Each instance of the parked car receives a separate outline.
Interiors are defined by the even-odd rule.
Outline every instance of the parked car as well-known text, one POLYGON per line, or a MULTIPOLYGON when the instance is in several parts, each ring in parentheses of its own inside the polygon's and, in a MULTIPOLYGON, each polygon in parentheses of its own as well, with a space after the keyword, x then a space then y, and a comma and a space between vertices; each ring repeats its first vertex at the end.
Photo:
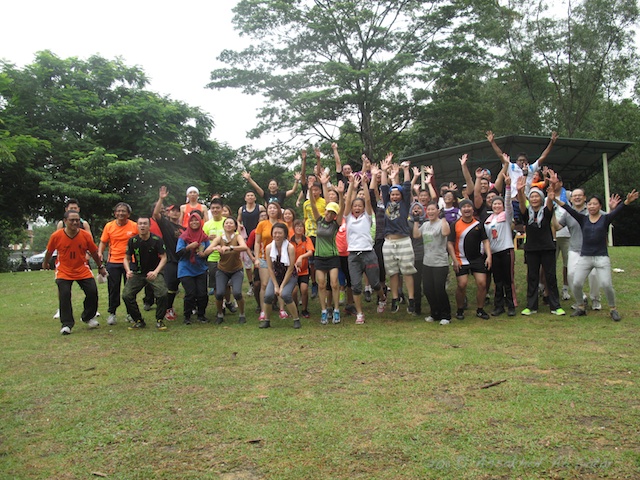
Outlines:
POLYGON ((46 250, 42 252, 31 256, 27 258, 27 265, 30 270, 41 270, 42 268, 42 264, 44 260, 46 254, 46 250))

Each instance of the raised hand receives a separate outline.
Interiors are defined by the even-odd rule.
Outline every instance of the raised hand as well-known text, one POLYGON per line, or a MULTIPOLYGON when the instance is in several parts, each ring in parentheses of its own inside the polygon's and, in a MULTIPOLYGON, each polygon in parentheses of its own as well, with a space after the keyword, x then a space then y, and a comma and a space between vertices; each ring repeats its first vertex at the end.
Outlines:
POLYGON ((622 200, 620 196, 618 194, 614 194, 610 196, 609 202, 609 206, 610 210, 612 210, 616 208, 622 200))
POLYGON ((551 140, 552 143, 555 143, 559 137, 557 132, 556 131, 552 131, 551 140))
POLYGON ((526 177, 522 176, 518 178, 516 185, 518 191, 523 191, 526 185, 526 177))
POLYGON ((449 185, 448 190, 453 191, 451 192, 456 192, 458 189, 457 185, 453 182, 450 182, 449 185))
POLYGON ((343 181, 341 179, 336 187, 335 185, 335 190, 341 194, 343 194, 345 190, 345 185, 343 181))
POLYGON ((321 152, 319 148, 317 147, 314 148, 315 155, 318 159, 321 158, 321 152))
POLYGON ((475 170, 475 177, 478 178, 483 178, 484 176, 484 169, 480 167, 475 170))
POLYGON ((507 164, 510 163, 510 156, 506 153, 503 152, 502 157, 502 162, 503 164, 507 164))
POLYGON ((416 177, 420 175, 420 170, 419 168, 414 166, 415 167, 412 167, 413 176, 416 177))
POLYGON ((489 142, 493 143, 494 139, 494 133, 490 130, 489 129, 486 133, 486 137, 489 142))
POLYGON ((296 172, 298 173, 294 173, 294 179, 300 181, 300 180, 302 177, 301 172, 296 172))
POLYGON ((307 152, 306 149, 302 149, 300 153, 302 160, 306 160, 307 156, 307 152))
POLYGON ((468 158, 468 154, 464 153, 459 159, 461 166, 462 166, 466 165, 468 158))
POLYGON ((323 171, 320 174, 318 177, 320 181, 323 185, 328 183, 330 178, 329 174, 323 171))
POLYGON ((244 179, 247 180, 251 179, 251 174, 247 171, 243 171, 242 174, 241 174, 244 179))
POLYGON ((629 193, 628 192, 627 197, 625 201, 625 204, 629 205, 628 204, 636 200, 639 196, 639 192, 638 192, 634 189, 629 193))
POLYGON ((504 180, 504 184, 508 187, 511 185, 511 177, 503 172, 500 174, 503 176, 504 180))
POLYGON ((423 166, 423 171, 424 169, 425 174, 433 176, 434 172, 433 166, 431 165, 427 166, 423 166))
POLYGON ((166 187, 164 185, 159 188, 159 198, 163 199, 167 198, 169 192, 168 191, 166 187))
POLYGON ((337 149, 338 151, 338 144, 335 142, 334 141, 331 145, 332 150, 336 151, 337 149))

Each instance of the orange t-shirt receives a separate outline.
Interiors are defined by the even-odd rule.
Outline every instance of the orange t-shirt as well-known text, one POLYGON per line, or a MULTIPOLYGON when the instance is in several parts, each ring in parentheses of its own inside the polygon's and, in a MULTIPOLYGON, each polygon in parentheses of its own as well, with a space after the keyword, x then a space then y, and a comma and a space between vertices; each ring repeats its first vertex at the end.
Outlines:
POLYGON ((261 243, 260 248, 259 257, 266 260, 265 251, 266 246, 272 242, 271 232, 273 225, 269 219, 260 222, 256 228, 256 242, 257 240, 257 235, 260 234, 261 236, 261 243))
MULTIPOLYGON (((295 253, 295 257, 296 261, 302 255, 303 255, 309 251, 314 251, 313 243, 309 237, 303 237, 306 239, 297 244, 294 237, 290 241, 294 247, 295 253)), ((307 275, 309 274, 308 261, 308 257, 303 259, 300 270, 297 272, 299 276, 307 275)))
POLYGON ((206 207, 202 204, 198 203, 195 207, 188 203, 184 204, 185 208, 184 214, 182 220, 182 226, 188 229, 189 225, 189 219, 191 212, 196 211, 200 211, 202 214, 202 223, 206 222, 208 218, 207 217, 207 211, 206 207))
POLYGON ((52 233, 47 246, 47 250, 51 255, 56 249, 57 251, 55 278, 66 280, 80 280, 94 278, 86 258, 86 252, 95 253, 98 249, 91 235, 83 229, 79 229, 77 234, 73 238, 68 236, 64 228, 52 233))
POLYGON ((104 243, 108 243, 109 255, 108 262, 113 263, 123 263, 129 239, 138 234, 137 224, 129 219, 122 227, 118 225, 116 220, 114 220, 105 224, 100 240, 104 243))

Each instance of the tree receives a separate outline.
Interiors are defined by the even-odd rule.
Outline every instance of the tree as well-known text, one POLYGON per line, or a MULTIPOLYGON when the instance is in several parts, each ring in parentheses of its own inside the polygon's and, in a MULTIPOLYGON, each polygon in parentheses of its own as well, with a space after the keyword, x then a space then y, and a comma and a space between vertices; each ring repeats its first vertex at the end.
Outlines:
POLYGON ((20 226, 30 215, 39 214, 50 220, 59 219, 65 198, 74 197, 80 200, 84 217, 91 221, 95 232, 99 232, 100 224, 110 217, 113 205, 118 201, 126 201, 132 205, 135 213, 148 212, 160 185, 168 185, 174 203, 183 203, 186 186, 197 184, 204 196, 218 189, 226 193, 229 181, 240 168, 234 166, 234 150, 209 139, 214 121, 199 109, 145 90, 147 79, 140 67, 128 67, 120 59, 110 60, 97 56, 84 60, 76 58, 61 59, 49 51, 37 53, 34 63, 20 70, 9 63, 1 63, 0 82, 0 147, 3 187, 0 197, 4 211, 15 205, 28 204, 27 209, 16 212, 16 218, 9 219, 12 226, 20 226), (15 201, 24 197, 25 190, 30 193, 28 202, 15 201), (19 193, 10 189, 13 185, 21 187, 19 193), (13 163, 7 151, 17 160, 13 163), (20 179, 12 185, 7 182, 20 179))
POLYGON ((371 158, 376 158, 391 147, 411 121, 415 107, 412 82, 424 50, 433 40, 435 35, 449 24, 455 13, 455 8, 445 1, 429 2, 410 0, 295 1, 265 0, 241 0, 234 9, 234 24, 241 34, 254 38, 258 43, 241 51, 224 50, 218 59, 231 66, 212 71, 210 88, 239 88, 249 94, 263 94, 267 105, 260 110, 258 126, 249 133, 253 137, 272 132, 287 132, 293 138, 299 136, 307 143, 311 137, 333 142, 343 124, 354 125, 365 153, 371 158))

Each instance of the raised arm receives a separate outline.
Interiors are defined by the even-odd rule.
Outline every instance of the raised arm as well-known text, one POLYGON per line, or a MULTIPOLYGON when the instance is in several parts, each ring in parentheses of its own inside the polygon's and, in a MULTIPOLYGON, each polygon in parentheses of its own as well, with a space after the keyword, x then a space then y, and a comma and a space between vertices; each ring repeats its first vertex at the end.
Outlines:
POLYGON ((294 184, 292 188, 286 192, 286 198, 287 198, 293 195, 296 191, 299 183, 301 179, 301 172, 300 174, 299 172, 294 174, 294 184))
POLYGON ((484 202, 481 192, 481 182, 483 175, 484 169, 480 167, 476 169, 475 174, 476 178, 474 183, 473 194, 474 194, 473 199, 475 209, 480 209, 484 202))
POLYGON ((495 143, 494 135, 492 131, 490 130, 486 132, 486 137, 487 139, 490 143, 494 151, 502 163, 503 159, 503 153, 499 146, 495 143))
POLYGON ((525 192, 524 192, 526 184, 526 177, 522 176, 517 179, 517 192, 520 212, 523 214, 527 211, 525 192))
POLYGON ((546 159, 548 155, 551 151, 558 138, 558 135, 556 131, 553 131, 551 137, 550 141, 548 145, 537 160, 538 166, 539 167, 546 159))
POLYGON ((159 188, 159 196, 157 201, 154 207, 154 210, 152 216, 154 220, 159 221, 161 218, 164 204, 164 200, 168 195, 168 191, 165 185, 159 188))
POLYGON ((352 174, 349 178, 349 185, 347 190, 345 199, 344 216, 348 216, 351 212, 351 203, 352 203, 359 184, 360 184, 360 180, 352 174))
POLYGON ((461 165, 461 169, 467 186, 465 191, 466 191, 467 196, 471 196, 473 192, 474 188, 474 183, 468 168, 467 162, 468 158, 468 154, 464 153, 459 159, 461 165))
POLYGON ((508 169, 510 162, 510 157, 506 154, 504 154, 507 160, 502 163, 502 168, 497 177, 495 182, 494 187, 498 192, 502 192, 504 187, 505 179, 508 175, 508 169))
POLYGON ((337 186, 335 187, 336 193, 337 191, 338 197, 339 211, 336 220, 339 226, 342 224, 344 208, 345 207, 344 202, 344 196, 345 186, 343 181, 339 181, 337 186))
POLYGON ((336 142, 333 142, 331 145, 334 157, 336 170, 336 173, 340 173, 342 172, 342 168, 340 156, 338 152, 338 146, 336 142))
POLYGON ((251 174, 247 171, 243 171, 242 174, 243 178, 248 181, 249 184, 255 189, 257 194, 261 197, 264 198, 264 190, 252 179, 251 174))

